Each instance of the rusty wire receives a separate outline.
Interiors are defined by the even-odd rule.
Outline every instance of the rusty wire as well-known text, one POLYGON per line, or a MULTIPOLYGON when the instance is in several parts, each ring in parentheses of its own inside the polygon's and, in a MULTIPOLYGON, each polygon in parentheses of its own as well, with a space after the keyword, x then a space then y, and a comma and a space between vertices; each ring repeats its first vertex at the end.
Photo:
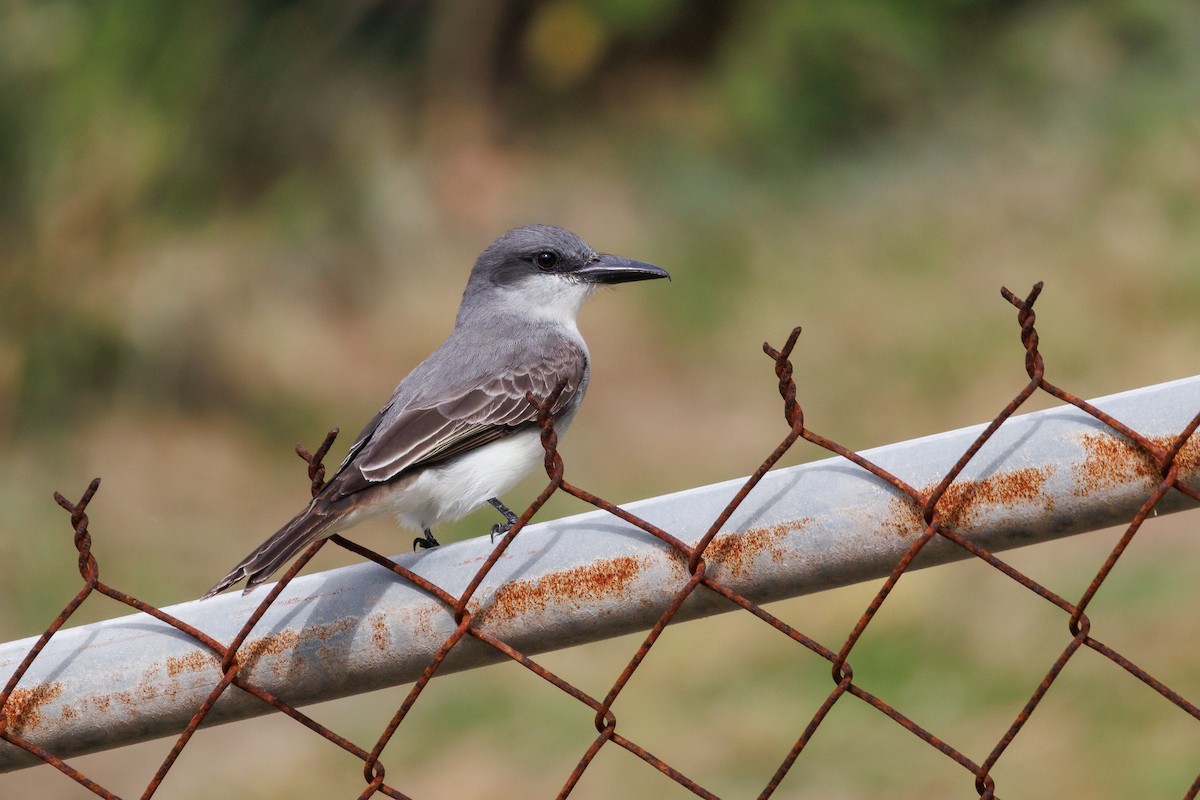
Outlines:
MULTIPOLYGON (((971 773, 980 799, 997 796, 992 771, 1075 654, 1086 647, 1105 657, 1200 722, 1200 708, 1090 633, 1089 604, 1161 499, 1174 489, 1200 501, 1200 489, 1181 480, 1178 460, 1184 445, 1200 425, 1200 412, 1170 441, 1150 440, 1075 395, 1047 381, 1035 323, 1034 304, 1043 286, 1039 282, 1024 299, 1003 288, 1001 296, 1015 307, 1029 380, 932 489, 924 493, 857 453, 807 428, 796 392, 791 355, 801 331, 794 329, 780 350, 764 343, 764 352, 772 359, 788 433, 752 474, 694 546, 566 480, 549 412, 562 386, 546 399, 528 398, 538 406, 548 484, 505 534, 495 541, 494 549, 458 597, 389 559, 337 534, 327 540, 378 564, 445 605, 456 625, 378 737, 369 747, 356 744, 241 677, 242 645, 286 585, 326 543, 316 542, 294 562, 229 644, 222 644, 192 626, 101 581, 86 510, 101 481, 95 479, 75 504, 56 493, 55 500, 69 512, 84 585, 48 626, 0 691, 0 738, 27 751, 97 795, 109 799, 117 796, 55 755, 20 736, 22 715, 38 705, 38 687, 17 690, 19 682, 54 634, 95 591, 169 624, 211 652, 220 664, 221 677, 147 783, 141 797, 150 799, 216 702, 231 686, 253 695, 361 760, 364 782, 359 798, 408 796, 387 781, 381 755, 447 657, 468 636, 490 646, 591 710, 597 734, 566 778, 558 797, 567 797, 605 745, 623 748, 700 797, 716 797, 714 793, 618 731, 613 705, 689 597, 699 591, 712 591, 829 662, 833 688, 805 725, 758 797, 767 799, 777 790, 833 707, 849 695, 863 701, 971 773), (946 539, 1064 613, 1069 639, 992 750, 978 762, 855 681, 850 660, 856 646, 898 582, 922 550, 936 538, 946 539), (1043 392, 1082 410, 1126 438, 1154 464, 1159 481, 1078 600, 1073 602, 1046 588, 964 536, 943 516, 941 504, 957 477, 989 438, 1036 392, 1043 392), (712 540, 760 480, 801 438, 847 459, 906 495, 925 525, 837 649, 819 643, 707 574, 712 540), (561 491, 627 521, 673 548, 686 564, 688 576, 602 698, 593 697, 475 624, 468 604, 497 560, 554 493, 561 491)), ((324 458, 338 432, 334 428, 314 455, 297 444, 297 452, 306 462, 314 496, 324 484, 324 458)), ((1200 794, 1200 775, 1183 794, 1193 799, 1200 794)))

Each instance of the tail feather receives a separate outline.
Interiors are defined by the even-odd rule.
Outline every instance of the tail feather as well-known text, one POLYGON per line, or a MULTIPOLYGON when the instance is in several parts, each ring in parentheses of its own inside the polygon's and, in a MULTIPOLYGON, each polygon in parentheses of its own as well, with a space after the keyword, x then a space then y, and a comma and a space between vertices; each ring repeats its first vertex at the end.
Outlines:
POLYGON ((253 551, 203 595, 202 599, 207 599, 223 591, 243 579, 247 578, 246 592, 267 581, 278 569, 312 543, 333 533, 332 527, 346 515, 344 511, 320 510, 311 506, 282 527, 253 551))

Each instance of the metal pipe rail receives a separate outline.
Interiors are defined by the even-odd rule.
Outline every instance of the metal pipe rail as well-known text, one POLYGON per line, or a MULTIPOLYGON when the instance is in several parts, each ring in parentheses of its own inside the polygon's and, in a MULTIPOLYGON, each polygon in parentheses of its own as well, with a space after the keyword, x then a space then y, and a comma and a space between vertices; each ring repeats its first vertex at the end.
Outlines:
MULTIPOLYGON (((909 497, 845 459, 837 457, 767 473, 704 553, 709 574, 758 604, 886 576, 926 525, 909 497)), ((518 535, 475 594, 470 604, 475 624, 524 653, 532 654, 650 628, 689 576, 684 558, 658 540, 602 510, 529 526, 518 535)), ((1128 522, 1163 479, 1153 459, 1073 405, 1011 418, 989 439, 943 497, 938 511, 974 542, 993 552, 1128 522)), ((33 664, 6 707, 10 725, 20 725, 22 737, 65 757, 180 732, 221 677, 219 660, 195 640, 143 613, 58 631, 33 664)), ((456 627, 446 605, 371 562, 296 578, 269 609, 238 654, 244 678, 295 706, 414 681, 456 627)), ((1164 443, 1179 434, 1200 408, 1200 376, 1101 398, 1093 404, 1147 437, 1164 443)), ((864 451, 860 454, 917 488, 932 489, 984 428, 977 426, 864 451)), ((744 481, 735 480, 627 504, 626 510, 690 543, 697 541, 744 481)), ((493 548, 483 537, 396 557, 396 561, 458 596, 493 548)), ((265 588, 245 597, 235 593, 163 609, 220 641, 229 642, 262 599, 265 588)), ((242 691, 227 691, 209 714, 206 725, 268 713, 272 708, 242 691)), ((442 670, 466 669, 502 660, 505 655, 469 637, 452 651, 442 670)), ((678 615, 690 619, 734 609, 713 592, 696 592, 678 615)), ((932 566, 969 555, 951 542, 936 540, 922 551, 914 567, 932 566)), ((1200 481, 1200 436, 1193 436, 1176 459, 1182 481, 1200 481)), ((32 638, 0 645, 0 675, 11 674, 36 640, 32 638)), ((42 763, 21 749, 0 740, 0 772, 42 763)), ((1197 506, 1191 499, 1173 490, 1157 507, 1158 514, 1197 506)))

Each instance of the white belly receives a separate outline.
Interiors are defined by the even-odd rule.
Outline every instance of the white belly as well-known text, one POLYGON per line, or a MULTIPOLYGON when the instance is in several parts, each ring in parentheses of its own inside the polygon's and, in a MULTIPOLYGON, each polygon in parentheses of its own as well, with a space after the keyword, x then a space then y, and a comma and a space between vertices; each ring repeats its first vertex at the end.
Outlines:
POLYGON ((543 464, 545 454, 540 442, 540 432, 536 427, 496 441, 474 451, 455 457, 445 464, 424 469, 385 500, 377 511, 394 514, 403 525, 418 531, 464 517, 491 498, 502 495, 543 464))

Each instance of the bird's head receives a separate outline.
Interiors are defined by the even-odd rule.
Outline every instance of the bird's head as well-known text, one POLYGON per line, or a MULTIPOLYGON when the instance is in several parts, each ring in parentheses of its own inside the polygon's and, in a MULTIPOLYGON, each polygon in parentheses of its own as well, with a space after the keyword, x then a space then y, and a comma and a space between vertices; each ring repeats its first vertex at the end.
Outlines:
POLYGON ((573 323, 583 301, 597 286, 670 277, 665 270, 652 264, 607 254, 598 254, 576 234, 562 228, 543 225, 533 225, 513 229, 500 236, 477 259, 465 292, 462 313, 475 304, 490 306, 494 310, 505 310, 537 318, 573 323))

